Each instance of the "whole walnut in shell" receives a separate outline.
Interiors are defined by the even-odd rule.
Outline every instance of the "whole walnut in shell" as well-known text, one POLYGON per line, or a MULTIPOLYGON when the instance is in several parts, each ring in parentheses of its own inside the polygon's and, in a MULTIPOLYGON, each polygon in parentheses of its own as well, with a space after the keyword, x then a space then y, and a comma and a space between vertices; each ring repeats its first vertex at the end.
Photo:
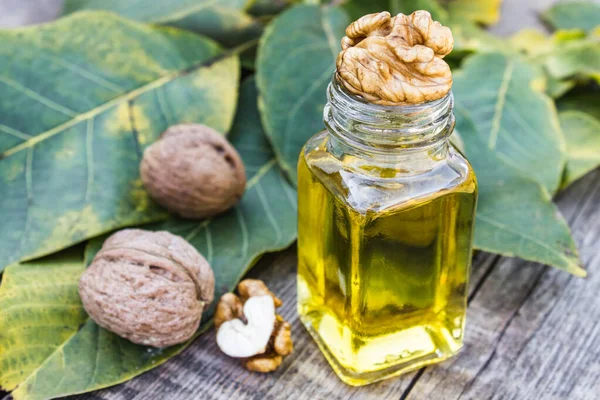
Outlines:
POLYGON ((209 127, 198 124, 182 124, 173 126, 164 132, 158 141, 146 149, 140 167, 141 179, 146 189, 155 201, 172 212, 184 218, 203 218, 215 215, 229 209, 239 201, 245 189, 246 181, 245 169, 240 156, 223 135, 209 127))
POLYGON ((167 232, 153 232, 135 229, 121 230, 109 237, 81 278, 79 284, 79 293, 86 311, 97 324, 135 343, 157 347, 165 347, 183 342, 191 338, 198 328, 203 310, 214 298, 214 277, 212 269, 204 257, 192 246, 182 238, 167 232))

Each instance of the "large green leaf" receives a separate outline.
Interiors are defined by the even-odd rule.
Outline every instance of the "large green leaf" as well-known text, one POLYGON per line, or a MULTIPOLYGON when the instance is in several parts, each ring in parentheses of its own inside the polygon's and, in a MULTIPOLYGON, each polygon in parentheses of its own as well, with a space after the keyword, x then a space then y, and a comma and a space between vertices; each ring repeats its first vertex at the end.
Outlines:
MULTIPOLYGON (((238 113, 230 137, 233 144, 239 151, 247 168, 249 179, 246 192, 241 201, 235 208, 218 217, 200 222, 172 219, 162 224, 147 226, 146 229, 167 230, 184 237, 203 253, 210 263, 215 273, 217 299, 225 292, 232 290, 245 273, 263 252, 279 250, 288 246, 296 237, 296 194, 279 169, 261 128, 256 102, 257 93, 253 81, 247 81, 242 86, 238 113)), ((38 400, 94 390, 123 382, 159 365, 185 348, 190 342, 164 349, 157 349, 136 345, 101 328, 90 320, 86 322, 82 329, 63 343, 43 361, 27 372, 25 381, 13 393, 16 400, 38 400)), ((102 239, 94 239, 87 248, 86 260, 90 260, 102 243, 102 239)), ((216 301, 205 314, 198 334, 207 329, 216 301)))
POLYGON ((259 37, 263 27, 249 15, 245 13, 245 9, 253 2, 248 0, 153 0, 147 0, 142 3, 136 1, 116 0, 66 0, 62 13, 66 14, 81 10, 101 10, 114 12, 134 20, 178 27, 196 32, 207 36, 227 46, 233 46, 259 37))
POLYGON ((300 150, 309 137, 324 127, 322 121, 322 111, 326 101, 326 88, 335 69, 335 60, 340 49, 340 41, 346 27, 350 22, 345 12, 335 7, 321 7, 314 5, 302 5, 291 8, 280 15, 269 25, 260 41, 257 64, 257 82, 260 93, 259 104, 266 133, 273 144, 279 163, 289 177, 296 182, 296 163, 300 150))
POLYGON ((466 109, 474 120, 483 143, 502 160, 516 168, 526 177, 530 177, 541 183, 550 193, 554 193, 559 186, 565 163, 564 142, 553 102, 537 88, 541 76, 540 72, 519 58, 500 54, 478 54, 468 59, 462 70, 454 74, 454 91, 457 104, 466 109))
POLYGON ((119 227, 164 219, 167 215, 150 201, 141 184, 138 169, 142 150, 171 124, 182 122, 202 122, 224 133, 229 129, 234 114, 238 86, 239 60, 235 54, 223 55, 216 44, 193 34, 171 28, 148 27, 106 13, 88 12, 76 14, 54 23, 26 29, 0 32, 0 55, 5 61, 0 73, 0 189, 0 269, 13 262, 45 255, 119 227))
POLYGON ((476 216, 475 247, 479 249, 508 256, 516 256, 524 259, 554 266, 578 276, 585 276, 586 272, 581 268, 576 248, 566 223, 553 203, 547 191, 536 182, 522 175, 520 171, 508 164, 493 151, 489 149, 483 137, 469 117, 467 111, 459 106, 455 110, 457 121, 456 127, 464 141, 466 153, 476 173, 479 185, 479 198, 476 216))
POLYGON ((77 332, 80 326, 88 318, 80 302, 77 288, 78 280, 84 268, 81 249, 76 249, 37 262, 11 266, 5 270, 0 291, 0 376, 0 387, 11 391, 45 360, 49 356, 56 351, 77 332))
POLYGON ((590 31, 600 24, 600 5, 589 1, 561 1, 550 8, 542 15, 543 19, 556 29, 581 29, 586 31, 590 31))
POLYGON ((600 121, 592 116, 580 111, 567 111, 559 113, 559 118, 562 130, 565 136, 567 145, 567 163, 563 180, 563 187, 567 186, 587 173, 600 165, 600 121))

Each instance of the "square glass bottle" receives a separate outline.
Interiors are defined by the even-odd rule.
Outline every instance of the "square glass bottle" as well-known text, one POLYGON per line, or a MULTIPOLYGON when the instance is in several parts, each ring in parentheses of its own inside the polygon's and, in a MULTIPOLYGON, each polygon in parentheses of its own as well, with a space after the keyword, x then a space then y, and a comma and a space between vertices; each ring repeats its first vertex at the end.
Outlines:
POLYGON ((444 360, 458 353, 463 344, 468 281, 472 252, 472 237, 477 194, 476 178, 469 162, 448 142, 454 126, 452 93, 438 100, 416 105, 386 106, 372 104, 346 91, 336 80, 335 75, 328 89, 324 118, 327 129, 311 138, 300 153, 298 172, 299 221, 298 309, 301 319, 340 378, 350 385, 363 385, 444 360))

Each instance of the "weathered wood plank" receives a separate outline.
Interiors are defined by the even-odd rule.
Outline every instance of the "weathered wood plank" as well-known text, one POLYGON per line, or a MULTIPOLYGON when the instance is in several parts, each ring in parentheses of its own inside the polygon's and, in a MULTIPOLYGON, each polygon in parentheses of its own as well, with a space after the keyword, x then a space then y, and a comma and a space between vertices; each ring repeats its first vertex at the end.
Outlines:
MULTIPOLYGON (((209 332, 194 342, 189 349, 166 364, 123 385, 78 397, 82 399, 231 399, 398 399, 513 398, 518 399, 543 398, 596 399, 600 392, 600 301, 596 295, 600 290, 600 258, 595 253, 600 237, 600 172, 597 171, 569 189, 559 201, 564 214, 568 216, 591 276, 585 281, 536 264, 480 253, 476 256, 471 286, 466 349, 459 357, 441 365, 359 389, 346 386, 339 381, 297 318, 295 310, 295 253, 293 249, 265 259, 250 275, 264 279, 286 301, 281 313, 292 322, 296 351, 275 374, 263 375, 247 372, 235 361, 220 354, 214 342, 214 332, 209 332)), ((0 27, 40 22, 52 18, 62 0, 4 0, 0 5, 0 27)), ((503 19, 493 31, 504 35, 536 22, 534 9, 543 9, 555 0, 534 1, 504 0, 503 19)))
MULTIPOLYGON (((531 345, 544 341, 536 329, 550 309, 536 309, 537 303, 550 304, 554 291, 545 291, 544 276, 553 276, 557 281, 574 282, 586 286, 587 297, 595 295, 594 281, 576 279, 564 273, 535 264, 478 253, 472 281, 465 351, 454 360, 407 375, 358 389, 344 385, 339 381, 298 319, 295 310, 295 251, 291 249, 270 260, 265 260, 251 272, 251 276, 265 280, 285 301, 281 314, 292 323, 296 349, 295 353, 286 359, 281 369, 270 375, 259 375, 244 370, 237 362, 220 354, 214 343, 214 331, 209 332, 197 340, 186 352, 158 368, 121 386, 80 397, 87 399, 144 399, 153 398, 188 399, 197 397, 209 399, 279 399, 284 392, 287 399, 371 399, 388 399, 409 398, 422 399, 487 398, 492 386, 501 397, 508 394, 497 389, 510 387, 514 398, 524 398, 531 388, 525 386, 513 387, 504 375, 511 367, 510 358, 498 356, 523 347, 510 338, 517 334, 531 345), (490 365, 498 361, 507 363, 496 369, 490 365)), ((561 208, 571 219, 578 239, 586 232, 594 232, 591 225, 600 218, 594 199, 600 190, 600 172, 596 172, 575 185, 560 199, 561 208)), ((598 240, 598 231, 583 242, 584 257, 598 240)), ((549 362, 544 345, 538 347, 537 357, 542 363, 549 362)), ((555 356, 564 356, 569 348, 564 345, 554 351, 555 356)), ((599 303, 589 300, 579 308, 585 312, 585 306, 599 303)), ((578 350, 585 352, 586 347, 581 345, 578 350)), ((593 368, 593 358, 588 364, 593 368)), ((523 373, 525 383, 529 381, 523 373)))
MULTIPOLYGON (((583 258, 591 277, 587 279, 578 279, 550 268, 516 259, 502 259, 470 302, 466 338, 468 345, 463 354, 454 360, 434 368, 427 368, 410 392, 409 399, 429 399, 536 398, 567 398, 558 393, 554 385, 561 385, 562 390, 569 385, 578 386, 569 374, 578 369, 594 370, 597 377, 600 364, 594 358, 600 357, 597 334, 598 318, 584 322, 586 314, 592 315, 590 309, 600 307, 600 301, 596 294, 600 289, 600 280, 596 277, 600 271, 600 261, 591 257, 600 239, 600 172, 597 171, 571 187, 558 201, 571 226, 581 249, 583 258)), ((571 394, 568 398, 591 398, 579 395, 571 394)))

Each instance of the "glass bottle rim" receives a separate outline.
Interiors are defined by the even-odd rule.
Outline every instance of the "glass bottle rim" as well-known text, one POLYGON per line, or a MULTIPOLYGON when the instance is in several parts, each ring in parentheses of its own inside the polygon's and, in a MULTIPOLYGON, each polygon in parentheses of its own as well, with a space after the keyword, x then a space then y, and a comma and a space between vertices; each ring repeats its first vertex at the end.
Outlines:
POLYGON ((345 141, 362 143, 362 146, 415 148, 432 145, 446 139, 452 132, 454 124, 453 109, 454 102, 452 92, 440 99, 429 102, 417 104, 390 106, 371 103, 365 99, 349 92, 338 82, 335 72, 327 89, 328 102, 324 110, 324 121, 329 130, 345 141))

